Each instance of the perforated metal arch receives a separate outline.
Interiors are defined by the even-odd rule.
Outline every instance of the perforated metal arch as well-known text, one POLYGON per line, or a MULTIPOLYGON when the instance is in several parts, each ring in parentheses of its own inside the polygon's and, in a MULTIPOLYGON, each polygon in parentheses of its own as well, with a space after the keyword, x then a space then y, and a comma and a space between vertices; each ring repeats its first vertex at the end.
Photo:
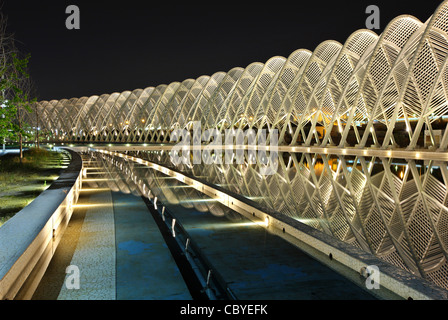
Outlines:
POLYGON ((425 24, 407 14, 392 20, 380 36, 368 30, 358 30, 349 37, 344 45, 331 40, 323 42, 312 53, 301 48, 287 58, 275 57, 264 63, 254 63, 244 69, 238 67, 229 71, 160 86, 98 96, 36 102, 39 118, 32 114, 27 115, 27 123, 42 127, 42 137, 49 141, 66 142, 131 142, 168 143, 172 128, 188 128, 192 121, 201 121, 203 129, 216 128, 223 130, 230 128, 275 128, 280 131, 280 144, 331 145, 366 147, 373 144, 385 148, 390 146, 414 148, 434 146, 446 150, 448 143, 448 135, 441 136, 436 130, 448 112, 445 74, 448 49, 446 7, 445 1, 425 24), (424 145, 425 128, 428 136, 424 145))

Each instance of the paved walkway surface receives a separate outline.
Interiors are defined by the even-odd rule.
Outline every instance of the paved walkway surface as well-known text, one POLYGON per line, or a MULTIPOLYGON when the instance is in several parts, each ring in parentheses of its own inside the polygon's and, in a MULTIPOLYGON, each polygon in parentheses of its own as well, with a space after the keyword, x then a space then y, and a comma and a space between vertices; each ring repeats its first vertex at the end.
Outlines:
POLYGON ((85 191, 81 195, 66 232, 59 245, 47 271, 33 297, 36 300, 163 300, 191 299, 189 291, 154 221, 142 199, 131 194, 123 194, 100 188, 96 190, 87 184, 85 191), (75 287, 74 275, 79 271, 79 288, 75 287))

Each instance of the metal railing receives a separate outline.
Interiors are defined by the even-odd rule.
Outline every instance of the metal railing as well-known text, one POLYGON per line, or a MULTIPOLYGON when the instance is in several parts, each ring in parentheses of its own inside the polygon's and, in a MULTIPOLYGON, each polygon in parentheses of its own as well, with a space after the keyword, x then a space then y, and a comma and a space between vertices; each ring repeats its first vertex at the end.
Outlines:
POLYGON ((159 202, 158 203, 157 197, 152 198, 150 196, 148 199, 153 206, 152 210, 156 212, 170 231, 178 246, 189 263, 201 284, 202 290, 210 300, 236 300, 237 298, 219 272, 212 264, 210 261, 185 229, 180 221, 176 219, 174 214, 165 206, 159 202))

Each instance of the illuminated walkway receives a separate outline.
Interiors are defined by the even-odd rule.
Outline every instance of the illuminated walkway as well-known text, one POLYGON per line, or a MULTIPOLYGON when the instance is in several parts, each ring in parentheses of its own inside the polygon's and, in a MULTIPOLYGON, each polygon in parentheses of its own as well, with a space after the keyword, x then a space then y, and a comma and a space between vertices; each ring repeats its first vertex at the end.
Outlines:
MULTIPOLYGON (((135 166, 133 173, 97 159, 89 163, 86 178, 83 183, 83 191, 67 230, 45 275, 33 299, 96 300, 156 299, 161 300, 204 298, 204 294, 198 291, 198 283, 202 283, 204 291, 214 292, 207 298, 221 299, 375 299, 374 292, 365 289, 361 278, 349 280, 319 262, 284 240, 213 200, 165 175, 156 175, 168 196, 172 192, 182 197, 182 190, 188 190, 190 197, 178 204, 171 204, 165 199, 156 200, 160 208, 161 200, 167 206, 163 216, 164 222, 153 208, 155 199, 143 199, 137 192, 133 177, 139 174, 143 177, 142 170, 150 171, 154 169, 135 166), (67 289, 65 269, 70 265, 78 266, 80 273, 80 289, 67 289), (173 247, 173 240, 182 245, 187 238, 189 245, 187 250, 181 246, 183 259, 187 258, 191 265, 183 264, 173 247), (175 238, 171 233, 172 219, 176 219, 175 238), (195 269, 197 278, 192 277, 185 269, 195 269), (208 209, 212 205, 215 209, 212 214, 208 209), (208 274, 212 280, 206 285, 208 274), (113 186, 121 186, 119 191, 113 186)), ((397 298, 382 290, 382 298, 397 298)))
POLYGON ((82 194, 69 225, 44 278, 33 299, 87 300, 166 299, 192 299, 182 279, 180 273, 142 199, 136 196, 112 192, 106 188, 90 188, 87 181, 82 194), (78 266, 80 273, 80 289, 67 289, 65 270, 69 265, 78 266))

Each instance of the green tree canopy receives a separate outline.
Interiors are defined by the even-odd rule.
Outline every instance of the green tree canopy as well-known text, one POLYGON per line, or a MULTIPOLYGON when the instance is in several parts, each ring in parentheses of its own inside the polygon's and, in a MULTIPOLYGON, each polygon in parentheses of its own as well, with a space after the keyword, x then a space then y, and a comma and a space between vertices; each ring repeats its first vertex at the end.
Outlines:
POLYGON ((30 97, 31 87, 31 82, 28 70, 30 55, 22 57, 15 45, 14 37, 6 32, 6 18, 0 12, 0 108, 0 142, 6 139, 18 139, 21 145, 23 136, 26 135, 25 126, 22 119, 25 112, 32 112, 31 105, 36 101, 30 97))

